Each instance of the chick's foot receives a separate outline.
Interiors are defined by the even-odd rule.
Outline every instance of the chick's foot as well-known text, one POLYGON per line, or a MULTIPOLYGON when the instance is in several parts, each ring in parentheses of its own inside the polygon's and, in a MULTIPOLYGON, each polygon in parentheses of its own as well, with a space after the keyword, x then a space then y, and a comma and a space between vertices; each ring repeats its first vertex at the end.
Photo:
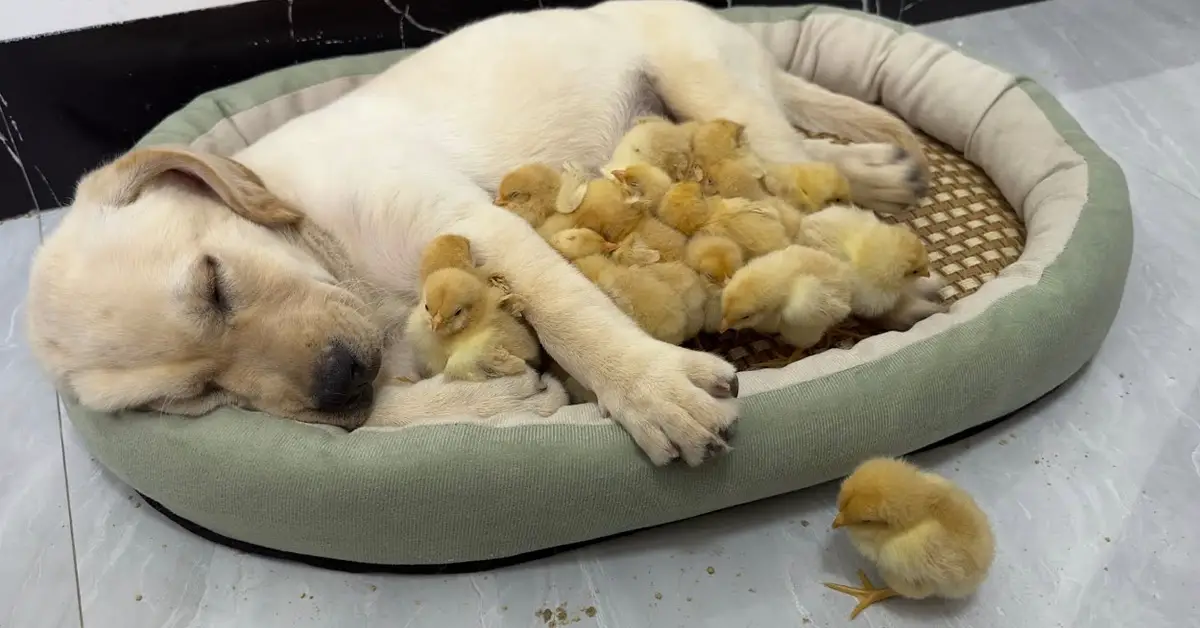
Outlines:
POLYGON ((854 619, 866 608, 878 602, 898 596, 896 592, 889 588, 876 588, 863 570, 859 570, 858 573, 862 586, 858 588, 834 583, 823 583, 830 589, 853 596, 859 602, 850 615, 850 619, 854 619))

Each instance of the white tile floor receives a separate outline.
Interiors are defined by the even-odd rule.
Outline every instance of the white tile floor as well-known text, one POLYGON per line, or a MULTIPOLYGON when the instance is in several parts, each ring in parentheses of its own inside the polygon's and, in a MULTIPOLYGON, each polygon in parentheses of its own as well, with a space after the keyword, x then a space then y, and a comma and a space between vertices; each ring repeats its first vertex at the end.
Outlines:
MULTIPOLYGON (((1194 105, 1200 101, 1200 6, 1193 0, 1055 0, 1049 3, 928 26, 924 30, 1036 78, 1055 91, 1097 141, 1119 159, 1128 176, 1135 206, 1137 241, 1124 306, 1097 360, 1058 392, 984 434, 920 456, 918 460, 963 483, 992 515, 1000 550, 992 576, 975 598, 959 603, 893 601, 870 609, 853 626, 1200 627, 1200 533, 1200 322, 1200 197, 1200 119, 1194 105)), ((547 626, 534 612, 561 607, 578 626, 645 627, 847 626, 851 601, 820 586, 823 580, 846 580, 862 564, 842 537, 828 532, 834 487, 825 486, 638 534, 523 566, 471 576, 413 577, 344 574, 249 556, 190 536, 142 504, 83 451, 69 423, 61 422, 53 392, 35 370, 21 331, 28 258, 39 238, 37 216, 0 224, 0 299, 10 316, 0 319, 0 414, 8 436, 0 442, 0 627, 19 628, 50 626, 101 628, 248 626, 547 626)))

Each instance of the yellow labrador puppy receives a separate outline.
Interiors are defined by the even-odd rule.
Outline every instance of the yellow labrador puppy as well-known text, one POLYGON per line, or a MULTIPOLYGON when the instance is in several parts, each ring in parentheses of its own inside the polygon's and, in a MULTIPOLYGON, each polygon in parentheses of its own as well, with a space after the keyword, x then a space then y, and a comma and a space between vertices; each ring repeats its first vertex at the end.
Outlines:
POLYGON ((551 413, 567 401, 559 383, 534 373, 484 382, 395 381, 412 373, 400 324, 416 301, 419 253, 429 240, 442 233, 463 234, 527 302, 527 315, 550 356, 583 384, 657 465, 680 459, 694 465, 726 449, 737 414, 736 370, 722 359, 652 340, 515 216, 491 204, 492 195, 503 173, 530 161, 600 167, 636 117, 667 112, 684 119, 729 118, 744 124, 752 147, 771 160, 830 160, 843 167, 861 204, 888 210, 914 201, 924 179, 922 164, 900 147, 917 143, 903 123, 880 109, 826 91, 784 72, 751 34, 701 6, 679 0, 612 1, 584 10, 558 9, 494 17, 451 34, 326 107, 291 121, 230 158, 175 148, 149 148, 128 153, 83 178, 67 217, 38 253, 31 278, 29 320, 34 350, 58 384, 88 406, 103 410, 142 408, 197 415, 230 403, 297 419, 353 427, 363 424, 404 425, 445 416, 486 416, 509 412, 551 413), (846 146, 808 140, 792 125, 877 143, 846 146))

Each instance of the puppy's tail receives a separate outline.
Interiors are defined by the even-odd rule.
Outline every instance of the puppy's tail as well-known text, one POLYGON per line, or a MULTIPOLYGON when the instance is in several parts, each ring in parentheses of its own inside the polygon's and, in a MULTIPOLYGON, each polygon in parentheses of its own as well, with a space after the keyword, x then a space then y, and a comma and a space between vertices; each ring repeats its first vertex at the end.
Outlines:
POLYGON ((775 74, 775 85, 788 119, 794 125, 810 133, 828 133, 854 142, 884 142, 898 145, 924 163, 923 147, 915 134, 900 118, 882 108, 830 90, 781 70, 775 74))

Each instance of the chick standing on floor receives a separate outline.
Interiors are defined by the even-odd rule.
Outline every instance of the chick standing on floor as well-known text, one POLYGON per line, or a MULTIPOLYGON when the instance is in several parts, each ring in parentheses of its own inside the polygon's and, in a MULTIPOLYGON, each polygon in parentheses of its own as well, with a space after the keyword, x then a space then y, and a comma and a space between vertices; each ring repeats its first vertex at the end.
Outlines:
POLYGON ((828 330, 850 316, 851 287, 849 270, 843 262, 826 253, 798 245, 791 246, 753 260, 735 274, 722 292, 721 329, 752 329, 764 333, 777 333, 787 342, 799 350, 816 345, 828 330))
POLYGON ((532 332, 509 311, 515 308, 517 299, 492 283, 471 261, 468 242, 465 258, 461 249, 466 240, 458 236, 440 236, 432 241, 423 254, 422 271, 421 302, 410 314, 406 327, 406 335, 414 350, 420 375, 425 378, 442 372, 447 378, 479 381, 492 377, 521 374, 530 365, 536 366, 540 357, 540 348, 532 332))
POLYGON ((905 461, 882 458, 866 461, 844 481, 839 493, 833 528, 845 527, 854 546, 868 559, 876 563, 887 588, 876 588, 860 569, 861 588, 828 583, 826 587, 854 596, 859 602, 851 614, 851 620, 871 604, 896 596, 917 599, 929 597, 963 598, 972 594, 985 579, 994 557, 994 539, 987 517, 967 493, 943 477, 924 471, 905 461))

